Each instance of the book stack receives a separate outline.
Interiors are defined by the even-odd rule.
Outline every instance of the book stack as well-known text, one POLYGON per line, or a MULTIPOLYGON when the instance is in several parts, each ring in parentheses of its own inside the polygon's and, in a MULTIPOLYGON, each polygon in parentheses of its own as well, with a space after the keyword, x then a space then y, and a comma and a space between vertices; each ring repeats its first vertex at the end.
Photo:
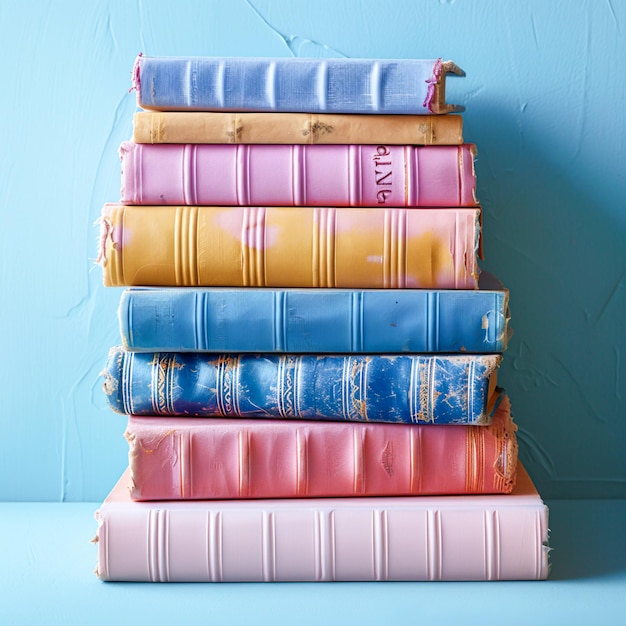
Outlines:
POLYGON ((138 57, 133 74, 140 110, 135 114, 133 140, 121 144, 122 198, 103 208, 100 258, 106 286, 125 286, 118 309, 122 345, 111 349, 104 373, 104 387, 111 408, 128 418, 129 466, 98 512, 98 575, 104 580, 159 581, 461 580, 538 579, 547 577, 547 510, 519 461, 509 399, 495 378, 509 336, 508 290, 493 276, 478 270, 482 214, 476 196, 475 145, 462 142, 462 117, 445 100, 446 74, 463 72, 452 63, 433 60, 166 58, 138 57))

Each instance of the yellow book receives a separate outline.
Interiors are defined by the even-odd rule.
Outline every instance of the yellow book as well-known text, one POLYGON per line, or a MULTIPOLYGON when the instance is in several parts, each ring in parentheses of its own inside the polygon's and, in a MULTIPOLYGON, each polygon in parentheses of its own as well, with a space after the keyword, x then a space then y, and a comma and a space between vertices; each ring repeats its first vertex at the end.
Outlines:
POLYGON ((432 288, 475 289, 478 277, 477 254, 480 238, 480 208, 401 208, 296 207, 131 206, 107 204, 102 211, 99 259, 104 271, 104 284, 108 286, 182 286, 396 288, 432 288))

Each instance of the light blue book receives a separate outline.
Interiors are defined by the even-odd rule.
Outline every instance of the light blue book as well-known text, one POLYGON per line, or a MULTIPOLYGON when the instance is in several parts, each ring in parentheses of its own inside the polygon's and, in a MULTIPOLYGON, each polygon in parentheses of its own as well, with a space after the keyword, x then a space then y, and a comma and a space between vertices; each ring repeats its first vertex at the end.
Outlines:
POLYGON ((157 351, 335 353, 499 353, 505 350, 509 336, 509 292, 492 274, 482 272, 477 290, 395 289, 350 290, 344 289, 196 288, 186 287, 164 288, 129 288, 122 292, 118 312, 121 339, 128 351, 152 352, 157 351))
POLYGON ((502 355, 328 355, 175 353, 169 352, 133 353, 117 347, 111 350, 104 372, 104 389, 110 407, 117 412, 134 415, 206 417, 233 417, 434 424, 489 424, 500 391, 496 386, 496 373, 502 355))
POLYGON ((137 93, 137 105, 144 109, 167 111, 185 110, 202 111, 258 111, 323 113, 442 114, 461 109, 445 103, 445 80, 447 74, 463 75, 463 71, 451 61, 414 59, 389 60, 334 58, 162 57, 147 57, 139 55, 133 73, 133 83, 137 93))

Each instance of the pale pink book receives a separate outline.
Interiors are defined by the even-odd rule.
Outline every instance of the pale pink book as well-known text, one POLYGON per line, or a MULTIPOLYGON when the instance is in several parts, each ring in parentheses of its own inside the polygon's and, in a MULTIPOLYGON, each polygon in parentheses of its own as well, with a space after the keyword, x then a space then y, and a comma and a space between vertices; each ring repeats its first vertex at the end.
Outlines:
POLYGON ((548 574, 548 510, 521 464, 515 490, 509 495, 486 495, 229 500, 132 502, 127 487, 129 476, 125 474, 97 512, 98 529, 96 539, 98 554, 97 575, 104 581, 186 582, 267 581, 373 581, 500 580, 545 579, 548 574))
POLYGON ((282 206, 443 206, 477 206, 474 164, 476 149, 473 144, 450 146, 339 145, 199 144, 137 144, 126 141, 119 146, 122 169, 121 202, 125 204, 148 205, 209 205, 238 206, 255 205, 282 206))
POLYGON ((518 448, 508 397, 503 394, 489 426, 461 425, 384 424, 217 418, 211 419, 129 416, 126 434, 129 445, 129 489, 134 500, 264 498, 421 495, 432 494, 507 493, 514 487, 518 448))

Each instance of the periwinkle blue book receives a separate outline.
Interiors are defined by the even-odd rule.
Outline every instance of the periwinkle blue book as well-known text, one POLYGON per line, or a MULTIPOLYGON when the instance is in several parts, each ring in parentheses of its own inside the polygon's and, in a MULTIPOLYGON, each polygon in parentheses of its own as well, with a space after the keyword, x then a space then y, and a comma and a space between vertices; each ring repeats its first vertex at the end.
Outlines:
POLYGON ((417 59, 285 58, 211 57, 149 57, 138 55, 133 72, 133 84, 137 94, 137 105, 143 109, 165 111, 235 111, 386 114, 445 114, 462 108, 445 102, 445 79, 448 74, 465 75, 454 62, 440 59, 417 59))
POLYGON ((118 312, 120 332, 125 349, 132 352, 305 353, 500 353, 505 350, 511 331, 509 325, 509 290, 489 272, 482 272, 478 290, 433 289, 363 289, 186 288, 133 287, 122 292, 118 312))
POLYGON ((152 353, 136 353, 125 351, 121 346, 111 349, 104 373, 105 381, 103 386, 110 408, 117 412, 139 416, 263 418, 434 424, 489 424, 501 393, 495 384, 502 355, 363 355, 221 354, 156 352, 152 353))

